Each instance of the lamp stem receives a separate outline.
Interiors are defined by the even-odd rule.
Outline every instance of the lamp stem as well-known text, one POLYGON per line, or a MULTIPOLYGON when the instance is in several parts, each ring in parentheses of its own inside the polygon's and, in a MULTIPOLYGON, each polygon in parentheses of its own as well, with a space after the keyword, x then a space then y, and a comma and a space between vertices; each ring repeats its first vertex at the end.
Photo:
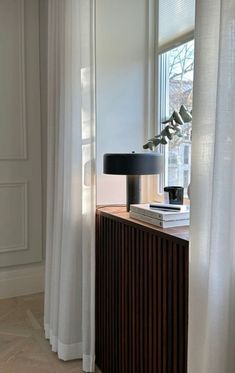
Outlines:
POLYGON ((126 178, 126 198, 127 210, 129 213, 130 209, 130 204, 139 204, 140 202, 140 175, 127 175, 126 178))

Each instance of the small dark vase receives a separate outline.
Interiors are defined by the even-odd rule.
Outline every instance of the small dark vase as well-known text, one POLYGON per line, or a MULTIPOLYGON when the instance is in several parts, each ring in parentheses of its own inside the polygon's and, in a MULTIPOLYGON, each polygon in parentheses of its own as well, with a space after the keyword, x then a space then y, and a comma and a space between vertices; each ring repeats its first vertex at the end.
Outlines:
POLYGON ((180 186, 168 186, 164 188, 164 192, 169 193, 169 203, 172 204, 176 204, 181 205, 183 204, 184 192, 184 188, 180 186))

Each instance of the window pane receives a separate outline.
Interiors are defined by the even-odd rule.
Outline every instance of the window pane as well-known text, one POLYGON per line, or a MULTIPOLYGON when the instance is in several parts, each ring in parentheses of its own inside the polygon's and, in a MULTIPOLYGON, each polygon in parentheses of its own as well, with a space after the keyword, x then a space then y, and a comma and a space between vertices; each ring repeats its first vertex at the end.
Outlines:
MULTIPOLYGON (((185 105, 188 110, 192 110, 193 82, 194 54, 194 41, 189 42, 184 44, 167 52, 167 82, 168 86, 166 102, 168 102, 169 116, 175 110, 179 110, 181 105, 185 105)), ((169 142, 168 149, 166 152, 166 166, 167 178, 166 178, 168 185, 179 185, 187 188, 190 182, 191 164, 191 123, 185 123, 183 126, 183 137, 181 138, 176 136, 169 142)))

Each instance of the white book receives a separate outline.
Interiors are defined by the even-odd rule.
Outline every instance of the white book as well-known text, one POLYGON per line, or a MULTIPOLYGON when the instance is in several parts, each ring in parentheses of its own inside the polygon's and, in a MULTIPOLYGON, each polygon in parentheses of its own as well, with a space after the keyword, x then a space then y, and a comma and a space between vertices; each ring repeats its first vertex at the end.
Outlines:
POLYGON ((154 218, 165 221, 185 220, 190 218, 190 212, 188 211, 186 212, 182 211, 169 211, 154 209, 149 207, 149 204, 136 204, 130 206, 130 211, 133 212, 141 214, 154 218))
POLYGON ((188 226, 189 224, 189 219, 175 220, 169 221, 165 221, 150 217, 150 216, 145 215, 137 213, 130 211, 130 218, 131 218, 148 223, 162 228, 168 228, 180 226, 188 226))

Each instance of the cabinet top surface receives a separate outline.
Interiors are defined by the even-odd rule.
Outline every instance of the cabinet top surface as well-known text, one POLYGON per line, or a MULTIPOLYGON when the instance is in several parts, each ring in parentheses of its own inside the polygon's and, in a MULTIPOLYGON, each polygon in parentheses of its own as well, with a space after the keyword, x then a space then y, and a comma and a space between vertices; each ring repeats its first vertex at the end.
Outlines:
POLYGON ((164 236, 170 236, 173 238, 179 239, 184 241, 189 242, 189 226, 176 227, 172 228, 162 228, 140 221, 130 218, 129 214, 130 213, 126 211, 126 206, 103 206, 97 208, 97 213, 103 215, 103 216, 107 216, 115 220, 123 222, 137 227, 147 229, 145 230, 157 232, 164 236))

